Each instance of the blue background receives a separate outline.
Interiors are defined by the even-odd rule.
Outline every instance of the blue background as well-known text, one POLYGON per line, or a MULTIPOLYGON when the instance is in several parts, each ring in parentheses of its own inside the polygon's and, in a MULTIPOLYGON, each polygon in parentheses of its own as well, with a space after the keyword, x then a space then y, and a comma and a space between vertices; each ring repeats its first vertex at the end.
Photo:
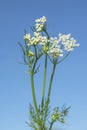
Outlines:
MULTIPOLYGON (((54 79, 52 92, 51 95, 51 102, 52 106, 61 106, 64 104, 71 107, 69 114, 67 118, 67 121, 65 125, 61 125, 58 123, 54 125, 54 130, 62 129, 67 130, 87 130, 87 1, 85 0, 13 0, 0 0, 0 130, 26 130, 30 129, 24 121, 28 121, 29 116, 28 111, 29 107, 29 103, 32 102, 30 84, 29 76, 26 72, 28 67, 18 63, 23 61, 22 58, 22 53, 20 48, 18 45, 18 41, 23 42, 24 29, 27 29, 28 32, 30 32, 30 26, 34 25, 34 20, 43 16, 43 15, 47 17, 48 25, 48 29, 49 33, 53 36, 57 36, 59 32, 67 34, 71 33, 74 38, 80 43, 80 47, 75 49, 67 59, 57 67, 54 79)), ((38 75, 36 88, 37 92, 38 102, 40 101, 40 87, 42 76, 40 80, 38 75)), ((40 64, 43 65, 43 62, 40 64)), ((49 71, 50 72, 51 68, 49 71)))

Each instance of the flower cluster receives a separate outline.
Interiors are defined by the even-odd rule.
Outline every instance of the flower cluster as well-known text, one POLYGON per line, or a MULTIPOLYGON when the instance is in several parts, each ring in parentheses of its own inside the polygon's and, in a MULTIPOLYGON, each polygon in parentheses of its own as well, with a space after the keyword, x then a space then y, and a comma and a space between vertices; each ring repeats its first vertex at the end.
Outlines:
POLYGON ((40 51, 44 51, 43 52, 48 54, 51 58, 55 59, 56 58, 58 59, 59 57, 63 57, 65 53, 65 51, 68 53, 74 50, 74 48, 79 46, 79 44, 77 44, 75 39, 72 36, 71 38, 71 34, 63 34, 59 33, 58 36, 59 37, 50 37, 48 38, 45 26, 46 22, 47 21, 45 16, 41 17, 43 18, 37 19, 35 20, 36 24, 35 27, 35 31, 33 32, 33 36, 30 35, 32 34, 25 34, 24 36, 24 40, 27 41, 27 46, 40 46, 41 50, 40 48, 40 51), (43 35, 43 31, 44 33, 46 35, 43 35))
POLYGON ((65 118, 64 118, 67 114, 70 108, 71 107, 65 108, 63 109, 65 110, 59 111, 59 108, 57 107, 55 107, 52 115, 52 120, 53 122, 58 120, 59 121, 63 123, 65 123, 65 118))
POLYGON ((79 44, 77 44, 75 39, 72 37, 71 38, 71 34, 63 35, 65 34, 59 34, 59 39, 62 44, 63 46, 64 44, 64 50, 69 51, 67 52, 73 51, 74 48, 79 46, 79 44))
POLYGON ((63 123, 65 123, 65 119, 62 117, 62 113, 60 111, 59 113, 57 112, 52 115, 52 120, 53 122, 58 120, 59 121, 63 123))
POLYGON ((40 32, 40 30, 41 32, 44 28, 45 30, 46 18, 44 15, 42 18, 38 19, 35 20, 36 24, 36 31, 40 32))

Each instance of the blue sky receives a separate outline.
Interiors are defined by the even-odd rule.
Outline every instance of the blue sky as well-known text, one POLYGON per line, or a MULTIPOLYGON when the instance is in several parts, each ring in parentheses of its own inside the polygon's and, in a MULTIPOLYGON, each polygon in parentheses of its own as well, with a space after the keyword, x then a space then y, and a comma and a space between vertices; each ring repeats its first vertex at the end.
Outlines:
MULTIPOLYGON (((59 32, 67 34, 71 33, 74 38, 80 43, 80 47, 75 49, 75 51, 71 53, 71 55, 67 58, 65 62, 61 63, 57 68, 54 79, 52 92, 51 99, 52 107, 57 105, 61 106, 64 104, 71 107, 71 109, 67 119, 67 123, 63 126, 58 124, 55 125, 54 130, 58 127, 65 130, 87 130, 87 73, 87 35, 86 37, 87 31, 87 1, 85 0, 36 0, 38 1, 32 0, 14 0, 16 1, 10 0, 0 0, 0 130, 30 130, 30 128, 26 125, 25 121, 27 121, 29 117, 28 112, 29 102, 32 102, 29 77, 25 72, 28 68, 24 65, 17 63, 22 61, 22 54, 20 49, 18 45, 18 41, 23 42, 23 37, 24 29, 27 29, 27 31, 30 31, 30 26, 34 24, 34 20, 43 16, 43 15, 47 17, 48 25, 48 29, 49 33, 53 36, 57 36, 59 32)), ((38 83, 38 87, 36 86, 38 101, 40 98, 40 94, 39 96, 40 87, 38 83)))

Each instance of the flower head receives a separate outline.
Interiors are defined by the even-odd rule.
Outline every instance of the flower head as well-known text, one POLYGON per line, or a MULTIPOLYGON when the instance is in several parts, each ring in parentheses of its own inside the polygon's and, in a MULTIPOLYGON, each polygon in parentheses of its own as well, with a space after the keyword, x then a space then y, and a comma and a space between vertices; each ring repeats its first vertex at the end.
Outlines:
POLYGON ((25 34, 24 36, 24 40, 28 40, 29 41, 31 36, 30 33, 29 34, 25 34))
POLYGON ((52 49, 49 48, 48 54, 52 56, 54 58, 62 57, 63 56, 63 52, 61 48, 60 47, 59 45, 58 47, 50 48, 52 49))
POLYGON ((46 17, 44 16, 41 17, 43 18, 36 19, 35 22, 38 23, 45 23, 46 21, 46 17))
POLYGON ((46 21, 46 17, 44 15, 43 17, 35 20, 36 24, 36 31, 39 32, 43 31, 45 28, 46 21))
POLYGON ((46 52, 54 58, 58 58, 63 56, 63 52, 60 45, 59 44, 59 39, 56 37, 51 37, 49 40, 50 43, 48 52, 46 52))
POLYGON ((68 52, 73 51, 74 48, 79 46, 79 44, 77 44, 75 39, 72 37, 71 38, 71 34, 66 34, 68 35, 63 34, 59 34, 59 40, 62 44, 64 46, 64 50, 68 52))
POLYGON ((32 57, 34 56, 34 53, 31 51, 27 51, 27 56, 32 57))

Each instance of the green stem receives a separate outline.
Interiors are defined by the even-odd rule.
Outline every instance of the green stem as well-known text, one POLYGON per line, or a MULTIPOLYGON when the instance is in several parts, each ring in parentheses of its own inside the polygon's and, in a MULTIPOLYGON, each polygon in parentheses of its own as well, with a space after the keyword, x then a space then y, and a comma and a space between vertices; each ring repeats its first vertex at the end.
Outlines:
POLYGON ((46 83, 46 79, 47 67, 47 55, 46 53, 45 59, 44 72, 44 77, 42 90, 42 108, 43 110, 44 102, 45 93, 46 83))
POLYGON ((48 39, 50 38, 48 32, 45 30, 44 30, 46 34, 48 39))
POLYGON ((33 72, 30 77, 31 77, 31 84, 32 88, 31 86, 32 90, 32 93, 33 101, 36 112, 37 114, 38 112, 38 110, 36 98, 34 85, 34 79, 33 72))
MULTIPOLYGON (((45 54, 45 58, 44 71, 44 77, 42 90, 42 108, 43 110, 44 102, 45 93, 46 85, 46 79, 47 67, 47 54, 45 54)), ((44 31, 46 33, 47 37, 47 39, 49 39, 49 35, 47 31, 46 30, 45 28, 44 31)))
POLYGON ((35 61, 33 67, 33 71, 34 71, 36 66, 37 60, 37 53, 36 46, 34 46, 35 56, 35 61))
POLYGON ((49 105, 50 96, 52 87, 52 83, 55 71, 56 65, 56 63, 54 63, 52 73, 50 78, 50 82, 48 90, 48 94, 47 101, 49 105))
POLYGON ((62 62, 67 58, 70 53, 69 51, 64 57, 64 58, 57 62, 57 64, 61 63, 62 62))
POLYGON ((51 130, 54 122, 51 122, 49 130, 51 130))
POLYGON ((32 93, 33 101, 36 112, 37 114, 38 112, 38 108, 36 98, 34 84, 34 75, 35 69, 37 62, 37 53, 36 46, 34 46, 35 56, 36 56, 34 64, 32 70, 31 68, 30 78, 31 76, 31 81, 32 93))
POLYGON ((50 98, 51 91, 52 85, 52 83, 53 79, 56 66, 56 63, 54 63, 52 73, 50 78, 50 82, 48 90, 48 94, 46 104, 46 109, 44 119, 44 126, 46 122, 46 120, 48 109, 50 98))
MULTIPOLYGON (((42 104, 42 108, 43 110, 44 102, 45 93, 46 83, 46 79, 47 67, 47 54, 45 54, 45 58, 44 71, 44 77, 42 90, 42 102, 41 106, 42 104)), ((47 39, 49 39, 49 35, 47 31, 46 30, 45 28, 44 32, 46 33, 47 37, 47 39)))

